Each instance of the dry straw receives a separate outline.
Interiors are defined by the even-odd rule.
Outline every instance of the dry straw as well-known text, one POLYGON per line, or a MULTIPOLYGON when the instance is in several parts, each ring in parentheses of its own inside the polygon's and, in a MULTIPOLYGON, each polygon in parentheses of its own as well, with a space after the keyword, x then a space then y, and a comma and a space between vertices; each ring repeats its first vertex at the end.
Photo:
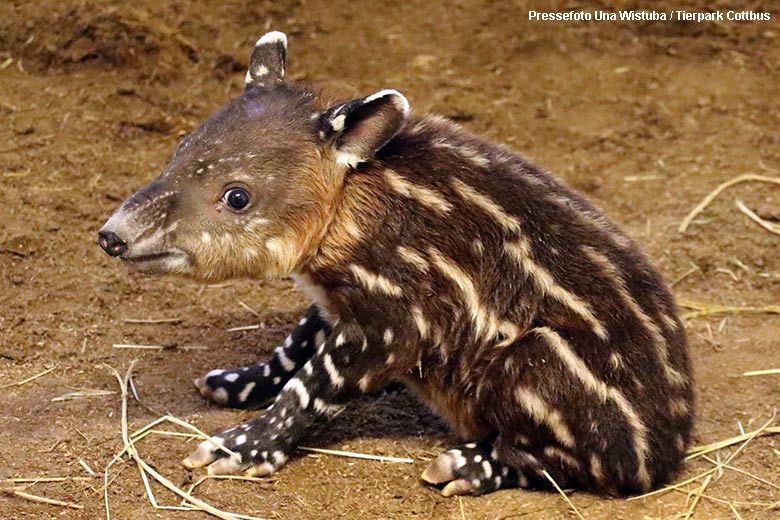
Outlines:
POLYGON ((79 510, 83 509, 83 505, 68 501, 54 499, 30 493, 25 490, 36 484, 47 483, 58 483, 70 481, 87 481, 92 479, 84 477, 38 477, 36 478, 10 478, 0 480, 0 495, 6 495, 37 503, 79 510))
POLYGON ((692 448, 685 460, 689 461, 700 458, 713 464, 713 467, 683 481, 671 484, 657 490, 641 495, 629 498, 628 500, 637 500, 673 491, 681 492, 687 494, 689 501, 685 510, 676 516, 685 520, 690 519, 695 513, 698 506, 703 499, 726 505, 739 518, 737 507, 760 507, 767 510, 775 508, 779 503, 728 500, 705 493, 709 486, 715 481, 727 470, 750 478, 776 489, 780 489, 778 485, 768 480, 736 467, 731 464, 745 449, 752 442, 759 437, 780 433, 780 428, 770 426, 775 420, 775 414, 759 428, 750 432, 743 432, 739 435, 706 445, 692 448), (718 456, 717 460, 706 455, 735 445, 739 446, 722 462, 718 456), (688 491, 685 486, 700 481, 702 482, 694 490, 688 491))
POLYGON ((727 306, 697 302, 685 301, 681 301, 680 306, 684 308, 691 309, 691 312, 686 313, 681 317, 688 319, 711 315, 732 314, 780 314, 780 305, 750 306, 727 306))
POLYGON ((760 182, 776 184, 780 185, 780 178, 771 177, 752 174, 744 174, 731 179, 719 185, 702 200, 681 222, 677 230, 682 233, 686 231, 694 219, 721 193, 730 187, 743 182, 760 182))
POLYGON ((385 456, 374 455, 348 451, 334 450, 299 446, 298 449, 303 451, 326 454, 345 457, 380 461, 384 462, 401 463, 414 463, 414 460, 410 458, 405 458, 385 456))
POLYGON ((51 505, 79 510, 83 509, 83 505, 74 503, 45 497, 28 493, 18 488, 14 488, 5 493, 30 501, 38 503, 51 505))
POLYGON ((780 374, 780 368, 773 369, 758 370, 743 372, 742 376, 749 377, 753 376, 776 375, 780 374))
POLYGON ((123 319, 123 323, 138 324, 163 324, 167 323, 176 324, 180 323, 184 320, 181 318, 171 318, 149 319, 144 319, 127 318, 123 319))
POLYGON ((83 399, 103 397, 115 394, 117 392, 101 389, 84 389, 52 398, 50 402, 58 402, 83 399))
POLYGON ((113 344, 111 347, 119 349, 155 350, 207 350, 208 346, 182 346, 172 345, 168 346, 158 345, 150 345, 128 344, 113 344))
MULTIPOLYGON (((104 504, 107 520, 111 519, 108 489, 113 480, 108 478, 112 466, 127 454, 135 463, 149 500, 154 509, 168 510, 201 511, 226 520, 263 520, 262 518, 225 511, 193 496, 195 489, 207 480, 214 479, 247 481, 267 483, 271 480, 244 476, 228 476, 210 475, 201 477, 186 490, 180 488, 158 472, 141 456, 136 448, 136 444, 150 435, 159 435, 190 439, 208 439, 230 455, 238 455, 225 446, 218 443, 211 437, 194 426, 169 414, 160 417, 130 433, 128 426, 128 404, 135 362, 133 362, 125 375, 121 376, 116 369, 109 367, 119 383, 121 394, 121 435, 123 442, 123 449, 111 459, 103 472, 104 487, 104 504), (180 505, 161 505, 157 500, 150 485, 154 480, 181 498, 180 505), (176 432, 161 430, 156 427, 166 422, 190 431, 188 432, 176 432)), ((385 462, 413 463, 413 459, 375 455, 353 452, 315 448, 299 447, 304 451, 347 457, 374 460, 385 462)))
POLYGON ((542 472, 545 477, 553 486, 556 491, 562 496, 565 501, 580 520, 585 520, 583 516, 567 495, 553 478, 546 470, 542 470, 542 472))
MULTIPOLYGON (((156 509, 179 510, 196 510, 206 512, 218 518, 225 520, 265 520, 258 517, 253 517, 227 512, 193 496, 174 484, 158 472, 140 456, 129 434, 128 425, 128 407, 129 385, 135 363, 133 362, 123 378, 115 368, 110 369, 118 381, 121 391, 121 433, 124 447, 120 455, 126 452, 136 464, 150 502, 156 509), (187 502, 187 506, 171 506, 159 505, 150 486, 150 477, 155 481, 187 502)), ((104 500, 107 520, 111 519, 108 493, 108 476, 110 467, 118 459, 118 455, 107 466, 104 473, 104 500)), ((164 420, 171 420, 167 416, 164 420)), ((157 424, 162 421, 156 420, 157 424)))
POLYGON ((21 380, 21 381, 0 385, 0 389, 10 388, 16 386, 22 386, 26 384, 44 376, 50 373, 58 368, 58 366, 54 366, 39 373, 21 380))
POLYGON ((780 225, 774 223, 760 217, 754 212, 748 208, 739 200, 735 201, 735 202, 738 209, 749 218, 755 222, 768 231, 774 234, 780 235, 780 225))

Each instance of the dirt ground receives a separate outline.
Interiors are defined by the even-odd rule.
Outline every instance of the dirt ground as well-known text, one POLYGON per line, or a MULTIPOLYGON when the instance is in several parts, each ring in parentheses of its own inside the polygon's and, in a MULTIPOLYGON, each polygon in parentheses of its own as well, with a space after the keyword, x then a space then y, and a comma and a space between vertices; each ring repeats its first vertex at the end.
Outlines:
MULTIPOLYGON (((88 2, 6 0, 0 4, 0 454, 0 478, 59 476, 83 478, 33 485, 25 491, 83 505, 83 511, 33 503, 0 491, 0 518, 105 518, 101 472, 121 447, 118 387, 106 364, 123 370, 137 358, 136 387, 146 407, 130 404, 131 427, 138 427, 167 411, 210 432, 243 422, 251 413, 223 409, 202 400, 191 381, 211 368, 253 363, 269 353, 298 319, 307 302, 286 280, 272 283, 242 280, 216 286, 131 274, 97 248, 96 231, 127 194, 157 175, 178 139, 242 88, 246 59, 255 39, 269 28, 286 31, 290 40, 290 75, 352 97, 392 86, 406 93, 417 111, 433 111, 456 119, 469 129, 512 146, 588 195, 645 247, 674 288, 679 301, 740 306, 777 305, 780 292, 779 238, 756 226, 734 207, 737 198, 767 219, 780 220, 780 187, 749 182, 722 194, 683 235, 676 227, 689 210, 717 184, 742 173, 780 175, 780 10, 775 2, 752 2, 773 14, 770 22, 683 23, 679 22, 528 23, 526 2, 329 2, 313 0, 198 2, 88 2), (112 347, 118 343, 202 347, 206 349, 124 350, 112 347), (127 323, 132 318, 177 319, 157 324, 127 323), (260 323, 266 328, 234 333, 227 328, 260 323), (13 385, 48 369, 53 370, 26 384, 13 385), (85 464, 101 476, 91 479, 85 464)), ((417 480, 428 459, 454 442, 441 424, 403 391, 393 391, 361 401, 309 437, 307 445, 413 458, 415 464, 393 464, 303 453, 267 482, 208 481, 197 494, 230 511, 270 518, 439 519, 576 518, 559 494, 508 490, 477 498, 446 499, 417 480)), ((710 443, 758 427, 769 419, 780 398, 780 376, 740 377, 743 371, 780 367, 780 315, 729 313, 686 319, 698 381, 697 443, 710 443)), ((768 485, 729 468, 709 484, 693 518, 780 519, 780 511, 755 504, 780 501, 780 438, 764 437, 751 442, 731 465, 770 481, 768 485)), ((576 492, 569 497, 586 519, 679 518, 686 509, 686 493, 673 492, 629 502, 576 492)), ((112 519, 207 518, 204 513, 156 511, 148 504, 138 473, 131 463, 115 463, 109 493, 112 519)), ((140 445, 143 457, 179 486, 199 477, 178 464, 195 444, 187 439, 157 437, 140 445)), ((735 8, 732 2, 657 3, 657 9, 679 6, 735 8)), ((679 481, 713 467, 701 458, 686 466, 679 481)), ((631 7, 635 2, 582 2, 576 8, 631 7)), ((533 2, 536 10, 562 9, 572 2, 533 2)), ((175 502, 163 489, 155 488, 162 503, 175 502)))

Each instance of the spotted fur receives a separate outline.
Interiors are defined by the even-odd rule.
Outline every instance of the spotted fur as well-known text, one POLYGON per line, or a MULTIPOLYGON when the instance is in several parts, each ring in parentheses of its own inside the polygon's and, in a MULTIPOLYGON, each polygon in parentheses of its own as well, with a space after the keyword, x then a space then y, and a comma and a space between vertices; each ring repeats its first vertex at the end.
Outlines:
POLYGON ((314 421, 335 415, 354 397, 398 380, 407 384, 469 444, 441 454, 422 476, 427 481, 442 486, 446 495, 548 485, 548 475, 561 485, 617 495, 642 492, 667 482, 681 463, 693 423, 693 383, 684 330, 668 287, 641 250, 584 197, 506 148, 480 139, 441 117, 412 115, 406 98, 393 89, 333 105, 315 91, 285 82, 286 37, 274 32, 260 39, 251 59, 246 91, 184 140, 161 177, 129 199, 103 227, 101 245, 130 264, 151 272, 175 272, 199 279, 292 276, 315 303, 287 341, 267 362, 238 369, 213 371, 195 382, 203 396, 233 407, 256 407, 273 398, 273 404, 259 417, 201 444, 184 462, 191 467, 208 466, 209 472, 267 475, 281 467, 314 421), (253 203, 238 212, 227 207, 223 193, 232 186, 243 186, 253 203))

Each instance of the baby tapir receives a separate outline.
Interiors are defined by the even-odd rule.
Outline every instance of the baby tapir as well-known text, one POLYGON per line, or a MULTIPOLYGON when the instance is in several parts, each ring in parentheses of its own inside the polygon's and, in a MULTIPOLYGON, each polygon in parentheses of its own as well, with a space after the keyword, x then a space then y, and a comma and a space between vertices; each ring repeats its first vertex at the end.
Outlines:
POLYGON ((411 115, 407 99, 396 90, 384 90, 360 99, 328 105, 316 91, 284 81, 287 43, 284 33, 272 32, 261 37, 252 53, 244 91, 182 141, 160 177, 130 197, 102 228, 98 240, 105 251, 133 267, 150 273, 175 273, 202 280, 293 277, 315 303, 268 362, 242 368, 212 371, 194 382, 202 395, 221 404, 246 409, 274 400, 263 415, 203 442, 183 463, 190 467, 208 466, 209 473, 267 475, 281 468, 314 421, 334 415, 353 397, 401 380, 446 420, 465 444, 440 455, 423 471, 424 481, 443 486, 443 494, 482 494, 502 488, 547 486, 550 477, 560 485, 610 494, 639 493, 667 481, 680 464, 692 431, 693 383, 684 330, 669 290, 640 249, 583 197, 506 148, 480 139, 441 117, 411 115))

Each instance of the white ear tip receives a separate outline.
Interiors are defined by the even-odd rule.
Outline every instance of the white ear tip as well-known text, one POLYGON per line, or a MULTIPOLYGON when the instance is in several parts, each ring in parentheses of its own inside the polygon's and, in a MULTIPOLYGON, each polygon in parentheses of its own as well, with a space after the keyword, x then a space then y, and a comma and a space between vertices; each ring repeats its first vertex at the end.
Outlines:
POLYGON ((282 43, 286 50, 287 46, 287 38, 285 34, 279 31, 273 31, 265 34, 259 39, 257 41, 255 45, 256 47, 262 45, 273 43, 282 43))
POLYGON ((410 110, 410 105, 406 97, 398 91, 394 89, 384 89, 366 98, 366 102, 370 102, 383 97, 390 97, 397 108, 406 115, 410 110))

